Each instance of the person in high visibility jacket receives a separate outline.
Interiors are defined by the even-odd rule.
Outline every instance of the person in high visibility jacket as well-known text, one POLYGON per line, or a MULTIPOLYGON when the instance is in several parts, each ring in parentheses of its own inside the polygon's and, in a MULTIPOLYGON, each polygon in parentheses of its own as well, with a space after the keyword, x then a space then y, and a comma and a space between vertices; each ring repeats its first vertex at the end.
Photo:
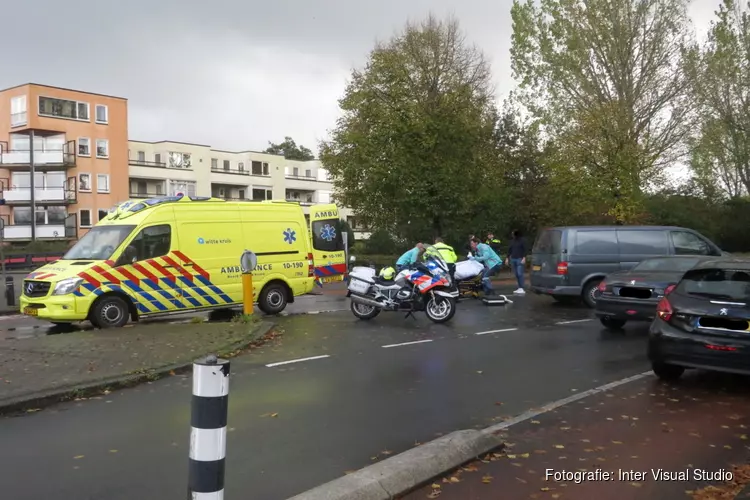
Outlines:
POLYGON ((450 275, 452 280, 454 277, 456 267, 456 263, 458 259, 454 250, 450 245, 447 245, 441 237, 436 237, 435 242, 433 246, 438 250, 441 256, 445 261, 448 265, 450 275))
POLYGON ((501 240, 495 238, 493 233, 489 232, 487 236, 485 243, 491 247, 493 251, 499 255, 503 254, 501 247, 501 240))

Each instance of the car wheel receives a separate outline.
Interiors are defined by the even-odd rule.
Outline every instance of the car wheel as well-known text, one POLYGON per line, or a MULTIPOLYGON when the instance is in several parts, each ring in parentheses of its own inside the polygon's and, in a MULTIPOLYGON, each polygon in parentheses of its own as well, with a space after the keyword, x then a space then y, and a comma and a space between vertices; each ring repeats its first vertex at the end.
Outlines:
POLYGON ((668 364, 660 362, 652 362, 652 369, 659 379, 666 381, 676 381, 681 377, 685 370, 685 368, 680 366, 668 364))
POLYGON ((284 310, 288 302, 286 290, 284 286, 278 283, 272 283, 264 287, 258 299, 258 306, 261 311, 268 315, 273 315, 278 314, 284 310))
POLYGON ((582 291, 582 298, 585 304, 590 308, 594 308, 600 293, 598 287, 601 281, 602 280, 596 280, 589 281, 584 287, 582 291))
POLYGON ((622 330, 626 323, 626 320, 619 319, 608 316, 605 316, 600 319, 601 324, 608 329, 613 330, 622 330))
POLYGON ((122 327, 128 322, 130 312, 127 303, 121 297, 114 295, 110 295, 98 300, 91 310, 90 317, 91 324, 100 329, 122 327))

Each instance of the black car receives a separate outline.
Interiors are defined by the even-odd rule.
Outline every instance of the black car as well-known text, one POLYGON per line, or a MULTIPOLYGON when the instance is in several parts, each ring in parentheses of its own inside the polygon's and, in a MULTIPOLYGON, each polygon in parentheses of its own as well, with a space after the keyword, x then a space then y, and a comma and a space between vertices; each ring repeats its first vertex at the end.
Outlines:
POLYGON ((620 329, 629 321, 650 321, 654 319, 658 302, 666 294, 669 287, 677 284, 686 272, 701 262, 716 259, 716 257, 693 256, 665 257, 645 259, 629 270, 610 274, 599 284, 595 307, 595 313, 605 327, 612 329, 620 329))
POLYGON ((704 261, 686 273, 677 286, 661 299, 657 307, 657 315, 650 328, 648 355, 657 376, 666 380, 679 378, 686 368, 698 368, 744 374, 750 374, 750 260, 723 259, 704 261))

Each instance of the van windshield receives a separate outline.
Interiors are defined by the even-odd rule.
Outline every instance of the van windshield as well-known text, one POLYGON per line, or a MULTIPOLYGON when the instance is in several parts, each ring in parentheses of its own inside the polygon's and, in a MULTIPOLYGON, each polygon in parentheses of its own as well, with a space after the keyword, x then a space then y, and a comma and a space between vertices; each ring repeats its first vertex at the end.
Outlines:
POLYGON ((532 253, 537 254, 559 254, 561 251, 561 246, 562 232, 558 230, 543 230, 538 236, 533 246, 532 253))
POLYGON ((115 251, 135 228, 137 226, 131 225, 111 225, 109 226, 97 226, 92 229, 85 235, 63 256, 62 260, 108 260, 115 251))

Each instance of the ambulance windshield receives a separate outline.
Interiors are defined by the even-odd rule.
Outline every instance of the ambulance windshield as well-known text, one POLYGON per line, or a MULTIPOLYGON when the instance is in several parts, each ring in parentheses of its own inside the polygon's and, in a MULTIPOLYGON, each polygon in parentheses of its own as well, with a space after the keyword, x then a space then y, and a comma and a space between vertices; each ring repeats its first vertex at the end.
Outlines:
POLYGON ((62 260, 106 260, 110 258, 115 251, 135 228, 137 226, 131 225, 109 225, 94 227, 85 235, 63 256, 62 260))

